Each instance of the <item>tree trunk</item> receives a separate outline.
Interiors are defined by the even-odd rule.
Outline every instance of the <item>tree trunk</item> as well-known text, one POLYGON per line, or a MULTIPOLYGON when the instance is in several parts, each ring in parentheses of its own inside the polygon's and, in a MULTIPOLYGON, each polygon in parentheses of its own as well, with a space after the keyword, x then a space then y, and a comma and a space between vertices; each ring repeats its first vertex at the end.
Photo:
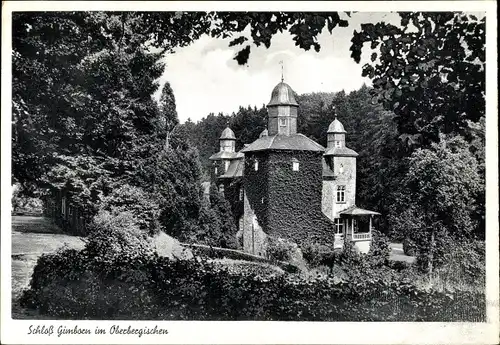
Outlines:
POLYGON ((435 231, 434 227, 432 227, 431 232, 431 236, 429 253, 428 260, 428 268, 427 266, 428 273, 432 273, 433 271, 434 252, 435 250, 435 231))

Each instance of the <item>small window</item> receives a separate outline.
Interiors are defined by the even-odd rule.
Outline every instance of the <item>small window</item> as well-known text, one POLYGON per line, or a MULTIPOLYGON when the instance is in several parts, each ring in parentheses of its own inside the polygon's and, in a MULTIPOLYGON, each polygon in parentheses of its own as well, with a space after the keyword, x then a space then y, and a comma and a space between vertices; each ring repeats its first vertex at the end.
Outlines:
POLYGON ((344 230, 344 220, 340 218, 335 218, 334 222, 335 224, 335 233, 338 234, 343 234, 344 230))
POLYGON ((225 171, 226 173, 229 167, 230 163, 229 161, 225 161, 225 171))
POLYGON ((224 186, 222 183, 219 187, 219 192, 222 193, 224 192, 224 186))
POLYGON ((341 142, 337 140, 336 142, 335 140, 335 147, 340 148, 341 146, 341 142))
POLYGON ((244 192, 243 188, 240 187, 239 194, 239 200, 242 201, 244 197, 244 192))
POLYGON ((339 168, 339 173, 342 174, 343 174, 344 170, 343 164, 341 164, 339 168))
POLYGON ((299 171, 299 161, 297 159, 293 158, 292 161, 292 170, 295 171, 299 171))
POLYGON ((280 126, 286 126, 287 124, 287 119, 285 117, 281 117, 280 116, 279 121, 280 126))
POLYGON ((338 186, 337 189, 337 203, 344 203, 345 201, 345 186, 338 186))
POLYGON ((217 166, 215 166, 214 171, 215 175, 219 174, 218 173, 218 169, 217 166))
POLYGON ((254 163, 254 170, 257 171, 258 171, 259 167, 259 162, 256 160, 254 163))

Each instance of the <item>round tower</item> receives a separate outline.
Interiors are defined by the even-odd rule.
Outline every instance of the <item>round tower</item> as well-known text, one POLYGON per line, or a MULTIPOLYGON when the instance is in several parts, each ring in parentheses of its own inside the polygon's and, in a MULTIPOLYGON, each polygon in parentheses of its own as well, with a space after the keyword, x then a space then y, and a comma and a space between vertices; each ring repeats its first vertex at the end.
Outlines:
POLYGON ((272 92, 271 99, 267 106, 268 110, 268 135, 271 136, 278 134, 279 135, 291 135, 297 133, 297 115, 298 103, 296 102, 292 88, 283 81, 276 85, 272 92))
MULTIPOLYGON (((327 148, 337 147, 338 148, 346 148, 345 142, 345 138, 346 132, 342 123, 337 119, 337 116, 335 112, 335 118, 334 119, 328 128, 327 135, 327 148)), ((335 107, 334 110, 335 111, 335 107)))

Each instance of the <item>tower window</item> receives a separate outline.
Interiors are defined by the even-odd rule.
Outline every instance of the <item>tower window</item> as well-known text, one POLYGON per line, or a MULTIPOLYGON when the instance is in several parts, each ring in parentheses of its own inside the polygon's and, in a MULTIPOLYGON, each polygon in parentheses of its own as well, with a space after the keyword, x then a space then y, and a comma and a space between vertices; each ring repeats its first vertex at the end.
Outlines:
POLYGON ((341 144, 339 140, 336 140, 335 143, 335 147, 340 148, 341 146, 341 144))
POLYGON ((340 218, 336 218, 334 219, 335 229, 335 233, 338 234, 342 234, 344 231, 344 220, 340 218))
POLYGON ((279 121, 280 126, 286 126, 287 124, 287 119, 285 117, 281 117, 280 116, 279 121))
POLYGON ((337 203, 344 203, 345 201, 345 186, 338 186, 337 189, 337 203))
POLYGON ((243 188, 240 187, 239 194, 239 200, 242 201, 244 196, 244 192, 243 188))
POLYGON ((225 163, 225 171, 226 173, 229 167, 230 163, 230 162, 226 160, 225 163))
POLYGON ((215 166, 214 171, 215 175, 219 174, 218 173, 218 169, 217 166, 215 166))
POLYGON ((255 159, 254 166, 254 170, 257 171, 258 171, 259 167, 258 161, 256 160, 255 159))
POLYGON ((222 183, 219 187, 219 192, 222 193, 224 192, 224 186, 222 183))
POLYGON ((299 161, 297 159, 293 158, 292 161, 292 170, 295 171, 299 171, 299 161))

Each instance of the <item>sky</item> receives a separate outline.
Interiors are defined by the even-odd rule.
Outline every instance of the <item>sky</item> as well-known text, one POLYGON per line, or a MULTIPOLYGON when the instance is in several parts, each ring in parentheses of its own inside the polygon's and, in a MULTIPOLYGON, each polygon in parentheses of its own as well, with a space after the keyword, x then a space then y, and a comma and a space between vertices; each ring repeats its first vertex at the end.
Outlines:
MULTIPOLYGON (((370 86, 370 79, 361 77, 361 69, 369 54, 362 55, 362 61, 358 64, 351 58, 349 48, 354 30, 360 31, 360 23, 384 21, 399 25, 399 16, 395 13, 386 12, 370 13, 352 13, 348 27, 334 29, 331 35, 325 27, 319 38, 321 49, 317 54, 312 48, 309 52, 297 47, 288 31, 273 37, 270 48, 252 46, 249 60, 247 66, 239 66, 233 58, 243 46, 228 47, 230 39, 217 39, 205 36, 186 47, 177 49, 175 53, 166 55, 164 59, 166 65, 164 73, 160 79, 160 86, 168 81, 172 87, 176 101, 178 115, 182 124, 189 118, 195 123, 212 112, 229 114, 238 110, 239 106, 261 106, 269 102, 272 89, 281 81, 281 66, 278 61, 283 61, 284 79, 298 94, 317 92, 335 92, 343 90, 347 92, 359 89, 365 83, 370 86)), ((161 87, 156 96, 159 97, 161 87)))

